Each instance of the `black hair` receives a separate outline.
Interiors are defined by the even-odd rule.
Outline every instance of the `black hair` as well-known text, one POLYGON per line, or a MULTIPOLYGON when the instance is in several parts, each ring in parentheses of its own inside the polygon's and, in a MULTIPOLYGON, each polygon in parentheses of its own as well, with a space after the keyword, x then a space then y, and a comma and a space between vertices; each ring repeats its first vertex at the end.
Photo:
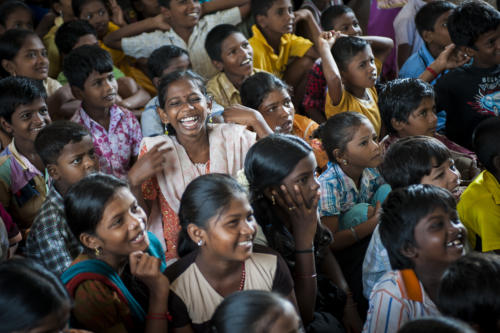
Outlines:
POLYGON ((363 39, 358 37, 346 36, 338 39, 335 43, 332 48, 332 54, 337 65, 340 70, 343 71, 347 70, 349 64, 356 55, 364 50, 370 46, 369 42, 363 39))
POLYGON ((369 122, 368 118, 360 113, 352 111, 347 111, 335 115, 329 118, 314 131, 313 136, 321 140, 323 148, 326 152, 329 160, 333 163, 338 163, 333 153, 334 149, 339 149, 340 153, 345 152, 347 145, 353 138, 358 128, 364 123, 369 122))
POLYGON ((422 37, 424 31, 434 31, 434 27, 436 22, 440 16, 447 12, 456 8, 456 5, 450 2, 446 1, 433 1, 424 5, 417 13, 415 17, 415 22, 417 30, 422 37))
POLYGON ((37 327, 48 316, 59 312, 62 308, 71 306, 71 300, 60 280, 52 273, 33 260, 22 258, 13 258, 0 264, 0 303, 0 321, 1 323, 0 332, 26 331, 37 327))
POLYGON ((494 174, 498 173, 500 170, 497 170, 494 164, 494 157, 500 157, 500 148, 498 144, 500 137, 500 119, 497 117, 491 117, 480 122, 473 132, 473 146, 479 160, 484 167, 490 172, 494 174))
POLYGON ((353 13, 353 10, 349 7, 345 5, 334 5, 329 7, 321 14, 321 16, 320 23, 323 30, 325 31, 329 31, 334 29, 334 23, 333 25, 334 20, 343 15, 349 13, 353 13))
MULTIPOLYGON (((64 198, 64 202, 66 217, 70 229, 78 240, 80 240, 80 235, 84 233, 91 235, 95 235, 95 231, 103 216, 103 213, 107 205, 113 198, 118 189, 123 188, 128 188, 128 184, 124 181, 113 176, 101 173, 97 173, 88 175, 70 187, 64 198)), ((85 251, 90 251, 85 245, 84 247, 85 251)))
POLYGON ((240 194, 246 196, 245 189, 234 179, 229 175, 213 173, 211 174, 203 175, 193 180, 186 188, 181 198, 179 212, 179 221, 181 228, 178 240, 178 253, 180 257, 184 256, 197 248, 197 245, 193 242, 188 233, 187 229, 190 224, 194 224, 201 228, 206 229, 208 221, 215 216, 220 216, 228 207, 233 199, 240 194))
MULTIPOLYGON (((27 38, 30 37, 35 36, 39 38, 35 32, 29 30, 17 29, 12 29, 6 31, 0 38, 0 60, 13 60, 17 55, 19 51, 23 46, 27 38)), ((6 77, 10 76, 10 73, 6 71, 4 67, 0 66, 0 77, 6 77)))
POLYGON ((31 10, 24 1, 12 0, 10 0, 5 2, 0 5, 0 25, 5 26, 9 16, 16 11, 20 9, 23 9, 27 11, 31 14, 32 18, 32 23, 33 21, 33 15, 31 10))
POLYGON ((96 2, 94 1, 100 2, 103 4, 107 11, 108 9, 108 4, 103 0, 72 0, 72 6, 73 12, 75 17, 78 18, 80 17, 82 7, 91 2, 96 2))
POLYGON ((289 86, 280 79, 272 74, 265 72, 258 72, 245 80, 242 85, 240 89, 240 93, 242 105, 246 106, 253 109, 258 110, 263 101, 267 96, 271 92, 275 90, 284 90, 289 91, 289 86))
POLYGON ((392 125, 392 120, 408 123, 408 119, 413 112, 419 107, 424 98, 430 98, 434 99, 435 96, 433 87, 428 83, 419 79, 413 78, 400 78, 388 82, 380 88, 378 104, 381 117, 385 127, 389 134, 397 135, 397 132, 392 125))
POLYGON ((3 117, 7 122, 11 123, 11 118, 17 107, 33 103, 34 100, 41 98, 45 100, 47 97, 45 90, 41 81, 23 77, 8 77, 0 80, 0 117, 3 117))
POLYGON ((434 138, 426 136, 410 136, 397 141, 390 146, 385 155, 382 163, 379 168, 381 174, 384 179, 393 189, 408 186, 414 184, 419 184, 424 176, 430 175, 432 169, 440 165, 451 158, 451 154, 448 148, 441 142, 434 138))
POLYGON ((267 333, 275 321, 283 314, 285 305, 288 301, 278 294, 262 290, 245 290, 240 292, 234 293, 225 298, 215 311, 210 322, 212 332, 217 333, 267 333))
POLYGON ((64 55, 69 54, 74 47, 78 42, 81 37, 88 35, 94 35, 97 39, 97 33, 95 29, 88 21, 84 20, 75 20, 63 23, 58 29, 55 36, 55 42, 60 53, 64 55))
POLYGON ((164 70, 169 67, 172 59, 177 58, 183 55, 189 56, 186 50, 183 49, 174 45, 165 45, 154 50, 147 60, 148 73, 151 79, 155 77, 161 78, 164 70))
POLYGON ((463 322, 452 318, 442 317, 434 317, 424 318, 426 317, 413 320, 406 323, 398 330, 398 333, 476 333, 473 329, 463 322))
POLYGON ((170 6, 171 0, 158 0, 158 2, 160 6, 161 7, 170 8, 170 6))
POLYGON ((75 86, 83 90, 85 82, 91 74, 91 73, 95 71, 101 74, 113 71, 113 62, 109 53, 96 45, 84 45, 73 50, 64 58, 63 67, 63 71, 69 82, 70 86, 75 86))
POLYGON ((498 325, 500 318, 500 300, 497 295, 500 295, 500 281, 498 278, 500 274, 500 257, 492 253, 476 253, 472 252, 451 264, 445 272, 442 278, 439 289, 436 304, 442 314, 457 318, 475 326, 479 326, 481 332, 498 332, 499 328, 498 325))
POLYGON ((392 269, 396 270, 409 269, 414 269, 414 262, 402 253, 405 250, 418 246, 415 241, 415 228, 420 220, 438 208, 442 208, 445 212, 449 213, 456 210, 456 202, 452 194, 445 189, 436 186, 424 184, 417 184, 402 188, 394 189, 389 194, 382 206, 382 211, 379 218, 379 228, 381 241, 387 250, 392 269))
POLYGON ((277 0, 251 0, 251 12, 253 17, 256 18, 258 14, 259 15, 267 16, 268 11, 273 5, 277 0))
POLYGON ((448 19, 448 29, 451 39, 456 46, 467 46, 476 49, 475 45, 474 45, 480 36, 485 33, 496 29, 500 23, 500 13, 490 5, 482 1, 468 1, 455 8, 448 19))
POLYGON ((239 33, 241 35, 241 31, 237 29, 234 25, 228 24, 220 24, 211 29, 206 38, 205 43, 205 48, 211 60, 216 61, 221 61, 221 48, 223 43, 230 35, 239 33))
POLYGON ((43 128, 37 136, 34 143, 36 151, 46 166, 49 164, 56 164, 61 152, 67 144, 80 142, 84 136, 90 135, 87 129, 81 125, 71 121, 55 121, 43 128))

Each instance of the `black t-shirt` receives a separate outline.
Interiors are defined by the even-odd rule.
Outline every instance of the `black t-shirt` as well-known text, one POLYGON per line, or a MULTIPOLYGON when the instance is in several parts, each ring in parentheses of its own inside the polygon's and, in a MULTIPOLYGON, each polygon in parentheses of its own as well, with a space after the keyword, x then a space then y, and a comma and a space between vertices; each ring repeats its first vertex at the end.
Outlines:
POLYGON ((486 118, 493 116, 498 116, 500 111, 500 65, 490 68, 478 68, 468 64, 451 71, 439 79, 435 86, 437 110, 444 110, 447 112, 446 129, 446 136, 453 141, 472 150, 472 135, 475 128, 479 123, 486 118))

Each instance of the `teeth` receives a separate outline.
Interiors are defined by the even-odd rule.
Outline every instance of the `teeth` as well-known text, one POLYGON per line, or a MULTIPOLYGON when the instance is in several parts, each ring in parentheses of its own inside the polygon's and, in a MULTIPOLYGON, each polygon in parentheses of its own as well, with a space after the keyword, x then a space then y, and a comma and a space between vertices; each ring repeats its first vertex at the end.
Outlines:
POLYGON ((188 16, 194 17, 198 17, 198 13, 194 12, 195 13, 189 13, 188 16))
POLYGON ((448 247, 461 245, 462 243, 461 239, 457 239, 455 240, 447 243, 447 245, 448 247))
POLYGON ((252 245, 252 241, 246 241, 238 243, 239 246, 247 246, 252 245))
POLYGON ((185 122, 196 121, 198 117, 194 116, 192 117, 187 117, 180 120, 180 122, 185 122))
POLYGON ((142 238, 143 232, 140 232, 137 236, 132 239, 132 243, 133 242, 137 241, 141 236, 142 238))
POLYGON ((250 63, 252 61, 249 59, 247 59, 241 63, 241 65, 245 65, 250 63))

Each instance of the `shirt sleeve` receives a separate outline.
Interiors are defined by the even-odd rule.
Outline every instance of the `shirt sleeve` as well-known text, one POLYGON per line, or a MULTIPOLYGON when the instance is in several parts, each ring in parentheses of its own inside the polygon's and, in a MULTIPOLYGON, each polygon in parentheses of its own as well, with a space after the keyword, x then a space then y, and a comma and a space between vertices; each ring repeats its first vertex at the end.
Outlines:
POLYGON ((306 81, 305 96, 304 94, 303 106, 307 109, 318 109, 322 110, 324 108, 325 98, 327 83, 322 70, 321 62, 316 61, 308 73, 306 81))
POLYGON ((167 45, 171 44, 166 36, 167 32, 158 30, 153 32, 146 32, 136 36, 124 38, 122 38, 121 44, 123 52, 127 55, 136 58, 148 58, 155 49, 163 45, 167 45))
POLYGON ((413 44, 412 32, 416 30, 414 22, 405 15, 405 12, 403 8, 400 13, 401 15, 396 16, 393 25, 395 33, 395 38, 396 46, 404 44, 414 45, 413 44))
POLYGON ((127 115, 129 123, 131 127, 129 131, 130 131, 130 138, 131 140, 130 145, 132 152, 132 156, 138 156, 140 151, 140 147, 142 139, 142 133, 140 125, 137 119, 133 114, 132 112, 128 111, 127 110, 127 115))
MULTIPOLYGON (((235 25, 241 22, 242 19, 239 7, 234 7, 229 9, 223 10, 203 17, 202 21, 204 20, 207 24, 209 30, 217 25, 222 24, 230 24, 235 25)), ((198 23, 202 25, 202 22, 198 23)))
POLYGON ((305 38, 292 34, 290 38, 291 47, 289 56, 292 57, 303 57, 308 50, 313 46, 313 43, 309 40, 305 38))
POLYGON ((272 287, 272 291, 278 292, 284 296, 288 296, 292 291, 294 287, 292 278, 291 274, 287 265, 283 259, 280 254, 276 253, 277 257, 277 265, 276 272, 272 287))
POLYGON ((321 191, 319 205, 318 203, 320 215, 321 217, 326 216, 335 216, 340 215, 340 202, 338 196, 340 195, 336 189, 336 184, 331 181, 325 180, 320 180, 320 185, 321 191))
POLYGON ((376 289, 371 295, 369 303, 369 308, 366 321, 363 329, 363 333, 388 333, 397 332, 402 324, 408 320, 409 318, 405 305, 402 299, 396 298, 388 289, 376 289))

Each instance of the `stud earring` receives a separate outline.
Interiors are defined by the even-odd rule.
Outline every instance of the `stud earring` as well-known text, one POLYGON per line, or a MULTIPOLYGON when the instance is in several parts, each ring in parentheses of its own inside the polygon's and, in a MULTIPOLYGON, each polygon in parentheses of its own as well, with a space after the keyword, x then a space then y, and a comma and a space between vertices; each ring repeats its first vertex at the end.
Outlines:
POLYGON ((345 166, 349 165, 348 164, 348 162, 344 159, 343 161, 342 159, 342 164, 345 166))
POLYGON ((197 244, 200 248, 203 244, 203 240, 201 238, 197 243, 197 244))

